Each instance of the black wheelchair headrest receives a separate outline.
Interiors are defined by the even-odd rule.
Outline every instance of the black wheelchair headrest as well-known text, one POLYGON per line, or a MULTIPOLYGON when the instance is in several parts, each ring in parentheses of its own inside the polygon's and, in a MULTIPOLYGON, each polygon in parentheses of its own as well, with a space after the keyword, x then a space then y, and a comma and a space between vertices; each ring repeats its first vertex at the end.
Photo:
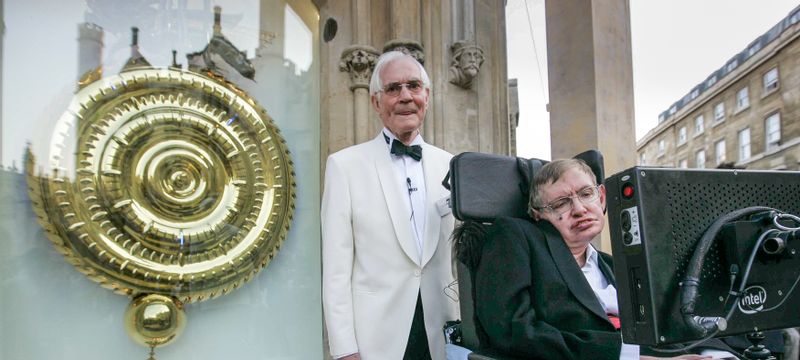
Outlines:
MULTIPOLYGON (((529 159, 482 153, 466 152, 455 156, 451 161, 448 177, 444 180, 451 193, 451 205, 454 216, 461 221, 493 222, 495 218, 503 216, 521 218, 528 218, 528 203, 530 184, 534 176, 548 161, 539 159, 529 159)), ((587 163, 594 173, 598 184, 602 184, 604 179, 603 160, 602 154, 595 150, 589 150, 574 157, 587 163)))

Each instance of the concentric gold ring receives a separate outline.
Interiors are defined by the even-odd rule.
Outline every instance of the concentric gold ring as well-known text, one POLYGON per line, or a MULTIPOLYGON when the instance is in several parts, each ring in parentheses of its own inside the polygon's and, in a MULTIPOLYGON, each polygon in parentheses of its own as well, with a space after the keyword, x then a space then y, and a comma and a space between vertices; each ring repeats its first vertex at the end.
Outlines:
POLYGON ((232 290, 258 272, 275 255, 289 228, 293 212, 294 188, 292 165, 286 145, 273 121, 254 100, 239 89, 221 79, 174 69, 139 68, 96 81, 79 91, 55 128, 48 161, 51 172, 28 176, 34 208, 53 243, 78 269, 103 286, 125 294, 153 293, 173 296, 184 302, 203 300, 232 290), (74 138, 63 134, 75 132, 74 138))

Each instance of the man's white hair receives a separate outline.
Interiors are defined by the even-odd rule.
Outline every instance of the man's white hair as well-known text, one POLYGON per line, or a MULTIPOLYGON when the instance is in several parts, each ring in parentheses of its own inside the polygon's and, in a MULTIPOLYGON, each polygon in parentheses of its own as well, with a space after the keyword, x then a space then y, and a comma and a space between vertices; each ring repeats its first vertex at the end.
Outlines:
POLYGON ((379 95, 382 89, 382 82, 380 74, 385 66, 393 62, 406 57, 412 59, 417 65, 420 71, 421 80, 424 88, 429 89, 430 87, 430 79, 424 67, 414 57, 399 51, 389 51, 381 55, 378 60, 373 71, 370 83, 370 95, 379 95))

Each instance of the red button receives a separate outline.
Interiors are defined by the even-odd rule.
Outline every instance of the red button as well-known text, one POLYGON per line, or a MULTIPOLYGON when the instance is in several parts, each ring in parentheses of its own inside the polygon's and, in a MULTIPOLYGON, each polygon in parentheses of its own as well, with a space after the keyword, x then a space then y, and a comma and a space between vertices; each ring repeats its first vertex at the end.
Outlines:
POLYGON ((622 190, 622 194, 626 199, 630 199, 634 194, 634 189, 632 185, 630 184, 624 184, 622 190))

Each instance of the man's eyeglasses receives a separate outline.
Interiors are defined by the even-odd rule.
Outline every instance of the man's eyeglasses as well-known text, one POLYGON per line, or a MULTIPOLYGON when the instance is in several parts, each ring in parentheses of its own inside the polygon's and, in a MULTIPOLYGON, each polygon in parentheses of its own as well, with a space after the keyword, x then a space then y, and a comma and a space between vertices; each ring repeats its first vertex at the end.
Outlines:
POLYGON ((419 93, 423 90, 423 85, 421 81, 417 80, 412 80, 407 82, 403 83, 396 82, 387 84, 382 90, 386 95, 393 97, 399 96, 404 86, 410 93, 415 94, 419 93))
POLYGON ((557 215, 561 215, 573 209, 574 199, 577 199, 585 205, 591 204, 599 199, 600 192, 598 184, 593 186, 588 186, 581 189, 573 196, 562 197, 552 201, 545 206, 541 207, 540 210, 547 210, 557 215))

